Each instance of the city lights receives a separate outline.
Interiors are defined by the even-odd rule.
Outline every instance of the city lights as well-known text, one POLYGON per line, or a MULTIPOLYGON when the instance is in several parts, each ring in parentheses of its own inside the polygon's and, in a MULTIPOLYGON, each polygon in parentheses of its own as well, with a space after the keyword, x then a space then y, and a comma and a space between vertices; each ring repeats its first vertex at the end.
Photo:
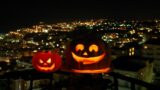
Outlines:
MULTIPOLYGON (((33 69, 31 62, 31 58, 38 52, 46 52, 50 51, 54 53, 58 53, 62 57, 62 61, 66 64, 69 64, 68 68, 69 72, 78 73, 83 73, 92 74, 105 72, 109 72, 113 68, 109 66, 110 61, 114 61, 122 57, 128 57, 132 59, 128 65, 125 61, 120 68, 126 69, 130 69, 130 71, 120 70, 119 68, 115 68, 114 72, 118 72, 124 74, 125 76, 132 77, 143 80, 143 81, 151 83, 153 80, 153 78, 157 78, 160 76, 155 76, 151 74, 155 74, 158 75, 160 71, 160 56, 159 58, 160 52, 160 48, 159 44, 160 38, 159 34, 160 34, 160 20, 152 21, 141 21, 135 20, 129 21, 126 20, 120 21, 105 19, 93 19, 91 20, 80 21, 64 22, 56 23, 52 24, 48 24, 41 22, 39 24, 24 28, 21 28, 4 34, 0 34, 0 57, 7 57, 7 59, 3 61, 7 64, 0 66, 0 71, 16 70, 20 70, 33 69), (77 38, 77 39, 74 43, 75 47, 69 43, 73 41, 77 38), (130 63, 132 66, 133 62, 137 64, 130 68, 130 63), (152 25, 145 25, 144 22, 150 23, 152 25), (96 44, 101 41, 105 42, 103 46, 102 43, 96 44), (147 73, 151 73, 149 77, 147 77, 147 73), (142 63, 146 65, 139 67, 137 66, 142 65, 142 63), (132 71, 132 69, 136 69, 138 71, 132 71), (89 37, 92 42, 91 44, 89 41, 89 37), (87 36, 85 39, 82 35, 87 36), (94 40, 94 38, 98 38, 98 40, 94 40), (75 60, 70 60, 72 55, 72 58, 75 60), (105 58, 109 56, 111 59, 105 58), (107 63, 104 61, 108 59, 107 63), (76 37, 82 37, 80 39, 76 37), (79 39, 80 43, 78 41, 76 45, 76 43, 79 39), (80 42, 84 40, 86 42, 80 42), (107 50, 103 50, 104 47, 107 50), (135 59, 133 57, 139 57, 135 59), (155 71, 153 73, 153 67, 155 71), (71 46, 68 48, 69 44, 71 46), (108 65, 106 68, 105 65, 108 65)), ((47 71, 51 69, 45 69, 46 67, 40 68, 47 71)), ((38 62, 42 64, 42 60, 38 62)), ((48 61, 49 64, 52 61, 48 61)), ((49 58, 45 60, 50 60, 49 58)))

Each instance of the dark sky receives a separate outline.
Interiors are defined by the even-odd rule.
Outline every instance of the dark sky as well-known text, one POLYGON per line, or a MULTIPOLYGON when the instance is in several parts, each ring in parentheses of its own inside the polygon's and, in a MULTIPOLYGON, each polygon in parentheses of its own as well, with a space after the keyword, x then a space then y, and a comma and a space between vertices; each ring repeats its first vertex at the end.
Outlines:
POLYGON ((14 2, 0 3, 0 33, 7 32, 11 30, 15 30, 17 28, 26 27, 30 25, 36 24, 41 21, 46 22, 57 22, 74 20, 78 20, 102 18, 121 19, 149 19, 160 18, 160 5, 157 4, 159 3, 154 2, 140 1, 142 2, 131 0, 127 2, 126 1, 112 2, 98 1, 82 1, 78 0, 70 1, 64 0, 66 1, 62 1, 56 0, 58 1, 53 0, 52 2, 42 2, 38 1, 32 2, 22 2, 16 3, 14 2))

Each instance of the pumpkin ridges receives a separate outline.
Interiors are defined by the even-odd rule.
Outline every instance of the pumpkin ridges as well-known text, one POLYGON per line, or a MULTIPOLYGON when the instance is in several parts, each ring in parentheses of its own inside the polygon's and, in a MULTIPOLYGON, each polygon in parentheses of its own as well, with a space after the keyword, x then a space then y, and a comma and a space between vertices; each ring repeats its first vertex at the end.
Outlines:
POLYGON ((67 45, 66 56, 66 60, 64 61, 62 67, 63 65, 62 70, 64 71, 78 73, 87 73, 86 71, 90 71, 88 73, 97 73, 110 72, 110 70, 106 70, 105 68, 110 68, 110 62, 111 64, 110 55, 110 49, 105 42, 104 42, 100 39, 90 38, 82 37, 84 38, 80 38, 76 39, 76 38, 69 42, 68 47, 67 45), (101 60, 97 62, 88 64, 86 62, 86 64, 81 61, 74 60, 76 59, 73 57, 73 53, 77 56, 81 58, 82 59, 84 59, 89 60, 92 56, 93 58, 98 57, 105 53, 105 55, 102 60, 101 60), (84 49, 80 51, 79 49, 78 53, 76 49, 75 51, 75 49, 78 44, 83 44, 84 48, 84 49), (94 50, 91 49, 98 45, 98 49, 94 50), (88 48, 92 45, 96 45, 95 46, 90 48, 90 49, 88 48), (86 53, 88 54, 83 54, 86 53), (94 52, 91 52, 92 51, 94 52))
POLYGON ((37 52, 32 58, 32 64, 35 69, 39 71, 49 73, 49 72, 53 72, 59 69, 61 65, 62 60, 61 59, 60 55, 56 53, 46 52, 37 52), (38 62, 40 59, 44 61, 45 65, 42 64, 44 63, 40 64, 38 62), (47 61, 50 57, 51 61, 51 63, 47 63, 47 61), (54 66, 53 65, 53 64, 55 64, 54 68, 49 68, 54 66), (40 68, 41 67, 43 68, 40 68))

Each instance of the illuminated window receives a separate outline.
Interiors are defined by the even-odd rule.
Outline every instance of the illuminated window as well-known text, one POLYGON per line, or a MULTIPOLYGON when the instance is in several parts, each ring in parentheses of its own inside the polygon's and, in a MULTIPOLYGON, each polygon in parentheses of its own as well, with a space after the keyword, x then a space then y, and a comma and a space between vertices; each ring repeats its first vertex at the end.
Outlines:
POLYGON ((147 49, 148 47, 149 46, 144 46, 144 49, 147 49))
POLYGON ((129 56, 133 56, 135 53, 135 48, 133 47, 129 49, 129 56))
POLYGON ((134 55, 134 51, 130 54, 134 55))

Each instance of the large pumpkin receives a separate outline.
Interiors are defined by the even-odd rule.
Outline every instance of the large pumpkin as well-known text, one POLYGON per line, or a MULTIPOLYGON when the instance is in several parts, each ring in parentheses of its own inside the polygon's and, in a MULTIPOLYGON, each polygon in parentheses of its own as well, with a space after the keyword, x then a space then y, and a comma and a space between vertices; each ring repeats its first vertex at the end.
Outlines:
POLYGON ((45 73, 53 72, 59 69, 61 65, 62 60, 61 59, 60 55, 56 53, 54 53, 47 51, 49 52, 38 52, 33 56, 32 60, 32 64, 36 70, 40 71, 41 72, 47 72, 45 73))
POLYGON ((110 50, 108 46, 100 39, 96 38, 88 38, 82 37, 84 38, 75 39, 71 41, 67 47, 66 54, 66 59, 63 64, 62 70, 71 72, 80 73, 102 73, 109 72, 110 70, 110 50))

